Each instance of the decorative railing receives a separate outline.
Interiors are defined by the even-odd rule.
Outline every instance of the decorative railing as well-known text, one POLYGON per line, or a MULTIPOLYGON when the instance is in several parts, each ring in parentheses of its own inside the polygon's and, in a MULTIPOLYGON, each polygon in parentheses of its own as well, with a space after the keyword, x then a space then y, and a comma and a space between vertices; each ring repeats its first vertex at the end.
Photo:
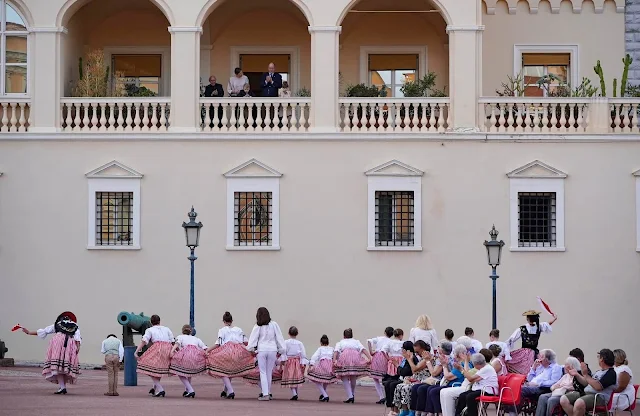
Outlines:
POLYGON ((341 98, 339 100, 339 127, 341 132, 399 132, 444 133, 450 126, 450 109, 449 98, 341 98))
POLYGON ((640 98, 612 98, 608 100, 611 118, 610 132, 615 133, 640 133, 640 98))
POLYGON ((30 98, 10 98, 6 97, 0 100, 0 132, 24 132, 28 131, 30 124, 30 98))
POLYGON ((548 134, 583 133, 587 132, 590 126, 589 113, 591 98, 546 98, 504 97, 484 97, 479 100, 480 105, 481 127, 484 131, 496 133, 544 133, 548 134))
POLYGON ((237 98, 200 98, 200 109, 201 129, 205 132, 304 132, 308 131, 311 124, 310 115, 311 98, 247 98, 239 97, 237 98))
POLYGON ((65 132, 151 132, 166 131, 170 124, 170 98, 166 97, 143 98, 61 98, 61 130, 65 132))

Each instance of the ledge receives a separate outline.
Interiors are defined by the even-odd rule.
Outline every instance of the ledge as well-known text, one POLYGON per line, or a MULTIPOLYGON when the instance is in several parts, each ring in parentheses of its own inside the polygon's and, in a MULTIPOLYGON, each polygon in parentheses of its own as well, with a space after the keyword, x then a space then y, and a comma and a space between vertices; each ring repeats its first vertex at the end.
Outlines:
POLYGON ((133 246, 118 246, 112 245, 114 246, 88 246, 87 249, 90 250, 113 250, 134 251, 141 250, 140 246, 131 245, 133 246))
POLYGON ((421 246, 376 246, 374 247, 367 247, 367 251, 398 252, 420 252, 423 250, 421 246))
POLYGON ((280 246, 226 246, 226 250, 229 251, 280 251, 280 246))
POLYGON ((563 247, 510 247, 509 251, 514 252, 565 252, 567 248, 563 247))

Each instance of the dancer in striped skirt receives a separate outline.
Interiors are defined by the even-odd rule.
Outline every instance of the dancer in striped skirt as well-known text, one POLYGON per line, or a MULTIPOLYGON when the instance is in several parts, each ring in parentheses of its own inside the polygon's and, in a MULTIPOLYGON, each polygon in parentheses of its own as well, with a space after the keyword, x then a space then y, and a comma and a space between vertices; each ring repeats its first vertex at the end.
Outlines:
POLYGON ((138 347, 134 355, 138 361, 137 372, 148 375, 152 380, 154 386, 150 389, 149 394, 155 397, 165 397, 165 391, 160 382, 162 376, 169 375, 169 369, 171 360, 170 355, 174 341, 174 336, 169 328, 160 325, 160 317, 157 315, 152 315, 150 319, 152 326, 146 330, 138 347), (153 344, 140 356, 141 349, 149 343, 153 344))
POLYGON ((66 383, 74 384, 79 374, 79 366, 78 355, 81 343, 81 337, 77 322, 76 316, 71 312, 66 311, 59 315, 53 324, 37 331, 30 331, 26 328, 22 328, 24 333, 44 339, 50 334, 54 334, 49 343, 43 370, 42 375, 49 381, 53 383, 58 383, 59 389, 53 394, 67 394, 66 383))
POLYGON ((402 352, 403 339, 404 333, 402 329, 396 328, 393 334, 394 338, 384 345, 382 349, 388 356, 387 375, 392 376, 396 376, 398 367, 400 363, 403 359, 402 352))
POLYGON ((368 366, 371 360, 370 354, 359 341, 353 339, 353 330, 349 328, 343 331, 344 339, 336 344, 334 352, 334 358, 333 362, 336 375, 341 379, 347 394, 347 400, 343 403, 354 403, 354 396, 357 378, 370 375, 368 366))
POLYGON ((223 316, 223 321, 224 325, 218 332, 218 338, 214 346, 208 349, 207 366, 209 375, 215 377, 221 378, 224 384, 224 389, 220 396, 229 399, 235 399, 235 394, 230 379, 236 377, 242 377, 247 375, 256 369, 256 362, 255 358, 246 348, 248 341, 242 329, 233 325, 233 320, 232 316, 229 312, 225 312, 223 316))
POLYGON ((195 398, 195 392, 191 384, 192 376, 200 374, 205 372, 207 368, 206 363, 206 353, 207 347, 202 340, 192 335, 192 329, 190 325, 184 325, 182 328, 182 335, 178 336, 170 354, 171 360, 169 371, 171 375, 177 375, 185 387, 185 391, 182 397, 195 398))
POLYGON ((308 372, 307 377, 310 381, 314 382, 320 391, 319 401, 325 402, 329 402, 329 396, 326 390, 329 384, 337 382, 333 367, 333 359, 334 349, 329 346, 329 340, 327 335, 322 335, 320 341, 321 345, 313 355, 310 360, 308 367, 308 372))
POLYGON ((301 342, 297 340, 298 330, 295 326, 291 326, 288 332, 290 338, 285 341, 285 352, 281 358, 283 365, 281 385, 284 387, 290 387, 292 394, 291 400, 298 401, 298 394, 297 387, 305 382, 304 372, 304 368, 308 363, 304 346, 301 342))
POLYGON ((388 357, 387 353, 384 350, 386 345, 389 344, 394 333, 394 328, 388 327, 384 329, 385 335, 370 339, 367 342, 369 351, 372 357, 370 375, 374 382, 375 388, 380 400, 375 403, 380 404, 385 404, 385 393, 381 381, 387 373, 388 357))
POLYGON ((516 330, 506 342, 511 358, 506 364, 510 373, 527 374, 532 365, 538 353, 538 344, 541 333, 549 333, 553 330, 551 326, 557 319, 557 315, 554 314, 552 320, 548 322, 540 322, 540 312, 533 310, 528 310, 522 314, 526 317, 527 323, 516 330), (513 350, 515 343, 518 339, 522 339, 522 348, 513 350))

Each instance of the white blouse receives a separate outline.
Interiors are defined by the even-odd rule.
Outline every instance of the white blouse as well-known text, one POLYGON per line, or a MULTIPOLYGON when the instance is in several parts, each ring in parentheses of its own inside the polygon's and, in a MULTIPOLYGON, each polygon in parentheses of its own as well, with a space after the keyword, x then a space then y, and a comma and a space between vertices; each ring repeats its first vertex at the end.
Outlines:
POLYGON ((176 337, 176 343, 182 348, 192 345, 204 350, 206 351, 207 347, 202 340, 194 336, 190 335, 185 335, 183 334, 176 337))
POLYGON ((351 338, 347 339, 343 339, 337 343, 335 347, 335 351, 340 352, 341 352, 347 349, 352 349, 356 350, 360 352, 365 349, 361 342, 358 340, 351 338))
POLYGON ((254 326, 250 335, 247 348, 249 351, 266 352, 277 352, 284 355, 284 339, 279 325, 274 321, 270 321, 269 324, 261 326, 256 325, 254 326))
POLYGON ((320 346, 313 355, 310 360, 310 364, 312 365, 316 365, 320 360, 327 359, 331 359, 333 358, 334 348, 329 346, 320 346))
POLYGON ((227 326, 223 326, 218 332, 218 338, 215 344, 220 346, 224 345, 229 342, 240 344, 247 342, 247 338, 241 328, 234 326, 233 327, 227 326))
POLYGON ((309 361, 307 359, 306 352, 303 343, 295 339, 288 339, 284 341, 285 347, 285 353, 281 356, 281 361, 286 361, 288 357, 299 357, 302 365, 307 365, 309 361))
POLYGON ((422 340, 426 343, 430 345, 432 352, 439 345, 439 341, 435 329, 425 330, 418 328, 412 328, 410 331, 408 340, 414 343, 418 340, 422 340))
POLYGON ((381 336, 366 340, 371 346, 372 350, 374 353, 379 352, 383 352, 385 345, 389 344, 391 341, 391 339, 385 336, 381 336))
MULTIPOLYGON (((515 330, 506 343, 511 350, 516 342, 521 338, 521 331, 520 327, 515 330)), ((540 333, 548 333, 552 332, 552 326, 546 322, 540 322, 540 333)), ((535 334, 537 331, 537 325, 530 325, 528 322, 525 326, 528 333, 531 334, 535 334)))
POLYGON ((631 404, 629 400, 634 400, 635 396, 635 391, 632 372, 628 365, 621 365, 614 368, 618 377, 621 373, 625 372, 630 375, 630 380, 625 390, 619 393, 615 393, 613 396, 613 402, 611 410, 624 410, 628 408, 631 404))
POLYGON ((389 356, 396 357, 401 357, 402 355, 402 349, 403 341, 394 339, 389 341, 389 343, 385 345, 383 351, 387 353, 389 356))
POLYGON ((152 342, 167 342, 174 343, 174 337, 170 329, 164 326, 159 325, 155 325, 147 329, 142 337, 142 341, 147 343, 152 342))
MULTIPOLYGON (((53 325, 49 325, 51 326, 48 326, 43 329, 38 329, 37 332, 37 336, 42 339, 44 339, 50 334, 55 334, 55 326, 53 325)), ((74 334, 73 338, 74 340, 79 342, 81 344, 82 340, 79 328, 78 328, 74 334)))

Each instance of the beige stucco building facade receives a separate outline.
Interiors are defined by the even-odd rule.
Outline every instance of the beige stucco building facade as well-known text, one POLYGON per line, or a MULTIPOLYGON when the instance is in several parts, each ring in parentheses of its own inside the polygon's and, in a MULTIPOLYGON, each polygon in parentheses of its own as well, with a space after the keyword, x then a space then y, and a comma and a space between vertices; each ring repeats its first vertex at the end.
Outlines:
MULTIPOLYGON (((17 360, 39 360, 46 344, 9 330, 17 322, 34 329, 48 325, 63 309, 76 312, 83 337, 81 362, 100 363, 100 343, 108 333, 121 333, 115 316, 122 310, 159 315, 175 332, 189 320, 189 265, 182 226, 192 205, 203 223, 195 277, 195 321, 199 336, 213 344, 225 310, 248 332, 258 306, 267 306, 283 329, 296 324, 309 351, 325 332, 334 344, 348 326, 361 341, 377 335, 388 325, 409 330, 418 314, 429 314, 441 338, 448 327, 459 337, 467 325, 485 342, 491 327, 491 273, 483 243, 494 223, 505 243, 498 278, 498 326, 505 338, 523 322, 522 311, 537 307, 536 296, 542 296, 559 315, 553 334, 542 337, 541 346, 554 348, 562 358, 574 347, 582 347, 591 365, 595 352, 602 347, 626 349, 633 369, 640 342, 635 330, 640 286, 640 98, 612 94, 614 77, 620 90, 624 54, 629 50, 629 13, 623 1, 397 0, 275 0, 267 7, 259 0, 1 0, 0 101, 0 336, 17 360), (236 66, 243 67, 255 91, 260 92, 259 77, 271 60, 291 85, 291 98, 229 98, 226 85, 236 66), (98 49, 109 68, 107 96, 87 97, 78 94, 80 60, 98 49), (554 96, 565 83, 576 89, 584 76, 598 89, 600 82, 593 68, 600 59, 608 94, 554 96), (434 89, 445 94, 403 97, 403 84, 435 72, 434 89), (359 97, 349 93, 351 85, 385 83, 387 97, 359 97), (519 95, 498 97, 503 81, 524 74, 519 95), (201 97, 211 74, 225 89, 225 97, 201 97), (147 96, 115 96, 118 82, 154 92, 147 96), (538 87, 536 80, 551 74, 550 93, 538 87)), ((637 63, 631 65, 630 78, 636 77, 637 63)))

